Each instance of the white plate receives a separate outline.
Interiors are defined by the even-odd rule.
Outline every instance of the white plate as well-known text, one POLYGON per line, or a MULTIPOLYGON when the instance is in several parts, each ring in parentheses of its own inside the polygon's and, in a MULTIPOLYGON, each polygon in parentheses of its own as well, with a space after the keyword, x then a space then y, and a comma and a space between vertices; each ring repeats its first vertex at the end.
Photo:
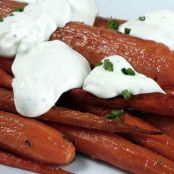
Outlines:
MULTIPOLYGON (((169 8, 173 7, 174 9, 174 1, 172 0, 130 0, 132 1, 126 0, 98 0, 100 7, 100 15, 109 17, 112 16, 117 18, 128 19, 137 18, 137 17, 142 15, 148 11, 161 8, 169 8)), ((94 161, 84 156, 78 154, 75 162, 66 168, 67 169, 77 174, 99 174, 97 173, 106 174, 121 174, 125 173, 109 165, 107 165, 103 163, 94 161)), ((0 174, 31 174, 33 173, 29 172, 12 168, 0 165, 0 174)))

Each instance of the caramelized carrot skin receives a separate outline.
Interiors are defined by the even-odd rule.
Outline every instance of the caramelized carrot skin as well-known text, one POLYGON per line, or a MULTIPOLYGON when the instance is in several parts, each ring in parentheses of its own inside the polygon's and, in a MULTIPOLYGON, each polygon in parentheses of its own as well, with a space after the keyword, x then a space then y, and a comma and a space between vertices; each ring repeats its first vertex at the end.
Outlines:
POLYGON ((6 72, 7 73, 11 75, 12 75, 12 69, 11 71, 12 64, 14 60, 15 59, 10 58, 6 58, 0 57, 0 68, 6 72))
MULTIPOLYGON (((130 125, 126 124, 123 120, 109 120, 93 114, 87 113, 83 113, 78 111, 74 111, 70 109, 61 107, 54 107, 48 112, 43 115, 44 116, 37 118, 41 120, 46 120, 60 123, 75 126, 88 128, 100 130, 104 130, 110 132, 138 132, 150 134, 159 134, 160 132, 156 130, 153 130, 139 129, 137 125, 130 125)), ((14 103, 13 99, 13 95, 12 92, 4 89, 0 89, 0 109, 8 112, 17 113, 14 103)))
POLYGON ((1 14, 0 12, 0 18, 3 18, 7 16, 18 7, 22 7, 26 5, 25 3, 17 2, 16 2, 12 0, 0 0, 0 10, 1 14))
POLYGON ((12 167, 18 168, 30 171, 44 174, 70 174, 72 173, 62 170, 62 169, 51 166, 49 166, 33 162, 20 158, 5 152, 0 151, 0 164, 6 165, 12 167))
POLYGON ((174 52, 169 50, 167 47, 162 44, 147 40, 143 40, 138 38, 133 37, 129 35, 119 33, 115 31, 101 28, 94 27, 90 27, 86 25, 78 23, 68 23, 65 27, 58 30, 52 35, 51 40, 61 39, 61 40, 86 57, 90 64, 94 66, 99 62, 105 57, 117 54, 122 56, 126 58, 130 63, 137 71, 146 75, 151 78, 156 80, 160 86, 164 89, 172 89, 174 86, 174 76, 171 75, 174 74, 174 52))
POLYGON ((0 86, 6 88, 10 90, 12 89, 12 84, 11 86, 12 82, 12 77, 4 71, 5 70, 0 69, 0 86))
POLYGON ((151 124, 155 127, 159 129, 167 135, 174 139, 174 119, 172 118, 161 117, 157 115, 150 115, 150 116, 145 114, 144 116, 143 114, 143 119, 151 124))
POLYGON ((72 140, 74 141, 77 149, 81 152, 91 156, 92 158, 101 160, 132 173, 143 174, 159 174, 163 173, 168 174, 174 174, 174 163, 171 161, 146 149, 132 143, 126 140, 118 135, 114 135, 109 133, 105 133, 100 131, 87 130, 83 129, 57 125, 52 123, 52 126, 63 132, 65 134, 72 140))
POLYGON ((139 111, 147 113, 152 113, 157 114, 163 116, 168 116, 173 117, 174 115, 174 91, 172 90, 168 90, 167 89, 166 94, 159 94, 157 93, 140 95, 134 96, 129 100, 127 100, 127 101, 122 98, 116 97, 118 98, 109 99, 109 100, 98 98, 81 89, 74 89, 69 92, 65 97, 67 97, 69 101, 86 104, 88 105, 95 106, 105 107, 113 109, 120 108, 126 108, 126 109, 130 108, 136 111, 139 111))
MULTIPOLYGON (((130 132, 128 133, 124 133, 124 135, 125 135, 138 144, 147 148, 162 155, 163 156, 171 160, 174 160, 174 148, 173 143, 174 145, 174 141, 171 137, 164 134, 158 135, 151 135, 134 132, 130 132)), ((139 118, 132 114, 131 114, 128 113, 121 117, 121 118, 124 123, 131 126, 135 126, 135 125, 139 128, 141 128, 145 130, 156 130, 156 128, 147 122, 142 119, 139 118)), ((111 113, 112 109, 107 108, 97 107, 86 105, 81 103, 77 103, 77 108, 85 112, 92 113, 100 116, 103 117, 110 113, 111 113)), ((149 117, 151 118, 150 114, 146 116, 147 120, 149 117)), ((156 127, 159 129, 160 129, 160 127, 156 127)), ((159 116, 157 119, 159 118, 159 120, 160 120, 159 116)), ((174 134, 174 130, 173 128, 173 132, 174 134)), ((174 126, 174 121, 173 124, 174 126)))
POLYGON ((63 138, 63 134, 35 120, 30 119, 22 117, 21 116, 5 112, 0 112, 0 148, 1 148, 10 152, 34 161, 43 163, 54 164, 67 164, 71 162, 74 158, 75 154, 75 150, 74 146, 63 138))
POLYGON ((115 20, 119 22, 119 24, 125 23, 126 21, 127 20, 119 19, 114 19, 110 18, 109 20, 109 18, 97 17, 94 24, 95 27, 106 28, 108 29, 109 27, 109 21, 111 20, 115 20))

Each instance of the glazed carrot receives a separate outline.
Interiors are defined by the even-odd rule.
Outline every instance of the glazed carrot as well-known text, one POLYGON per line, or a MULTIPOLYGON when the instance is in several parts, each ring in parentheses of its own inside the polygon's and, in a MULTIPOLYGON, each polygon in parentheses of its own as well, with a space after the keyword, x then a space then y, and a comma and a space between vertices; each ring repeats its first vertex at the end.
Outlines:
POLYGON ((51 40, 59 39, 66 43, 74 49, 83 55, 89 61, 91 65, 95 66, 99 62, 105 57, 117 54, 122 56, 126 58, 129 62, 137 71, 146 75, 151 78, 156 80, 159 85, 164 89, 173 89, 174 85, 174 76, 171 75, 174 74, 174 58, 173 60, 174 55, 174 51, 170 51, 167 46, 153 41, 145 40, 128 35, 119 33, 115 31, 102 28, 92 27, 85 25, 81 23, 68 23, 65 27, 58 30, 52 35, 51 40))
POLYGON ((94 24, 95 27, 105 28, 109 29, 109 21, 113 20, 114 21, 118 21, 120 25, 121 24, 126 22, 126 20, 120 19, 105 18, 101 17, 97 17, 94 24))
MULTIPOLYGON (((173 143, 174 145, 174 140, 170 138, 171 137, 164 134, 158 135, 156 135, 138 134, 135 132, 129 132, 131 133, 126 133, 124 134, 138 144, 143 146, 147 148, 164 156, 169 159, 174 160, 174 148, 173 143)), ((145 130, 155 130, 157 129, 150 124, 137 117, 132 114, 126 113, 125 115, 121 117, 122 121, 128 125, 131 125, 136 126, 145 130)), ((78 109, 82 110, 82 111, 91 113, 104 117, 108 114, 111 113, 112 109, 99 107, 95 107, 87 105, 86 104, 86 108, 84 104, 77 103, 78 109)), ((146 118, 151 118, 151 116, 147 115, 146 118)), ((173 132, 174 134, 174 130, 173 128, 173 132)), ((159 126, 158 129, 160 129, 159 126)))
POLYGON ((4 71, 5 70, 0 69, 0 86, 11 90, 12 88, 12 84, 11 86, 12 81, 12 77, 4 71))
POLYGON ((8 153, 0 151, 0 164, 4 165, 8 165, 8 166, 22 169, 34 172, 45 174, 70 174, 72 173, 62 170, 62 169, 51 166, 49 166, 33 162, 20 158, 8 153))
POLYGON ((159 174, 163 173, 168 174, 174 174, 174 162, 167 159, 149 150, 134 144, 125 139, 118 135, 114 135, 109 133, 98 131, 75 128, 68 126, 63 126, 52 124, 52 126, 63 132, 65 134, 74 142, 77 149, 81 152, 91 156, 92 158, 101 160, 132 173, 141 174, 159 174))
POLYGON ((140 115, 143 116, 143 119, 151 124, 155 127, 159 129, 163 132, 169 136, 174 139, 174 120, 173 118, 169 118, 157 116, 151 115, 150 116, 144 115, 140 115))
MULTIPOLYGON (((124 123, 124 119, 121 118, 121 119, 110 120, 104 117, 100 117, 93 114, 88 113, 84 113, 77 111, 71 110, 67 108, 59 107, 55 107, 55 108, 50 110, 48 113, 44 114, 44 116, 40 117, 39 118, 39 119, 49 121, 60 123, 68 125, 86 128, 88 128, 100 130, 114 133, 119 132, 136 132, 148 134, 161 134, 161 132, 159 130, 155 129, 139 129, 137 125, 130 124, 132 125, 126 124, 124 123)), ((127 115, 126 113, 122 115, 127 115)))
POLYGON ((1 14, 0 12, 0 18, 3 18, 7 16, 18 7, 22 7, 26 5, 25 3, 17 2, 16 2, 12 0, 0 0, 0 10, 1 14))
MULTIPOLYGON (((143 129, 139 129, 137 125, 130 125, 123 123, 125 122, 120 119, 121 120, 108 120, 107 118, 103 118, 95 115, 94 114, 84 113, 78 111, 74 111, 70 109, 61 107, 55 107, 38 119, 45 120, 47 120, 64 124, 76 126, 81 127, 90 128, 99 130, 103 130, 111 132, 138 132, 150 134, 158 134, 162 133, 158 130, 153 130, 147 129, 149 130, 143 129)), ((17 113, 15 107, 13 99, 13 95, 12 92, 4 89, 0 89, 0 109, 8 112, 17 113)))
POLYGON ((0 112, 0 148, 10 152, 34 161, 43 163, 54 164, 67 164, 71 162, 74 158, 75 152, 74 146, 69 142, 65 140, 63 134, 37 121, 27 118, 21 117, 21 116, 5 112, 0 112))
POLYGON ((150 94, 146 94, 134 96, 129 100, 125 100, 121 97, 117 97, 109 100, 105 99, 98 98, 81 89, 74 89, 69 92, 64 98, 68 97, 67 98, 68 100, 72 102, 82 103, 88 105, 95 106, 106 107, 114 109, 119 108, 124 108, 128 109, 130 108, 136 111, 139 111, 148 113, 152 113, 165 116, 169 116, 173 117, 174 115, 174 90, 168 90, 167 89, 166 94, 160 94, 156 93, 150 94))
POLYGON ((11 67, 14 60, 14 59, 11 58, 9 59, 1 57, 0 58, 0 68, 9 74, 12 74, 11 67))

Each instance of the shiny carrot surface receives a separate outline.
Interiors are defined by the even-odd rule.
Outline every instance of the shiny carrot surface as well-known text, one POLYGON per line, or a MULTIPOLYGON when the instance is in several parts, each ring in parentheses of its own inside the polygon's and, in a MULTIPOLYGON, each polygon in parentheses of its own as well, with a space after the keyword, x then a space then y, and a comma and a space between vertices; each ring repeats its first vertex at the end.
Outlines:
POLYGON ((37 163, 29 161, 25 159, 20 158, 8 153, 1 151, 0 152, 0 164, 6 165, 12 167, 18 168, 30 171, 43 174, 70 174, 72 173, 63 170, 59 168, 53 167, 55 166, 50 166, 37 163))
POLYGON ((125 101, 122 97, 118 97, 111 99, 103 99, 96 97, 81 89, 74 89, 76 90, 71 90, 71 92, 66 95, 69 101, 73 102, 82 103, 89 105, 94 106, 106 107, 114 109, 119 108, 134 109, 132 110, 138 111, 157 114, 165 116, 169 116, 173 117, 174 115, 174 90, 168 90, 167 89, 166 94, 160 94, 156 93, 150 94, 146 94, 134 96, 133 95, 131 99, 125 101))
POLYGON ((12 89, 12 84, 11 86, 12 81, 12 77, 4 71, 5 70, 0 69, 0 87, 2 87, 6 88, 10 90, 12 89))
POLYGON ((17 2, 16 2, 12 0, 0 0, 0 10, 1 14, 0 12, 0 18, 3 18, 7 16, 12 12, 15 11, 17 7, 22 7, 26 5, 25 3, 17 2))
POLYGON ((64 139, 64 135, 52 128, 51 128, 44 124, 32 119, 22 117, 18 115, 0 111, 0 148, 12 153, 16 154, 22 157, 24 157, 33 161, 50 164, 67 164, 71 162, 74 158, 75 154, 75 149, 73 145, 69 142, 64 139))
MULTIPOLYGON (((137 132, 151 134, 160 134, 159 130, 141 129, 139 129, 137 125, 131 125, 125 124, 123 120, 108 120, 110 119, 100 117, 93 114, 78 112, 80 111, 73 111, 73 110, 61 107, 55 107, 45 114, 39 119, 47 120, 60 123, 81 127, 90 128, 99 130, 103 130, 111 132, 137 132)), ((13 93, 10 91, 4 89, 0 89, 0 109, 9 112, 17 113, 14 103, 13 98, 13 93)))
POLYGON ((104 161, 122 169, 123 169, 132 173, 141 174, 159 174, 163 173, 168 174, 174 174, 174 162, 167 159, 147 149, 134 144, 123 138, 118 135, 114 135, 109 133, 103 133, 105 132, 84 129, 69 127, 71 126, 62 126, 54 124, 50 124, 54 127, 61 131, 65 134, 74 142, 76 147, 79 151, 88 155, 95 159, 98 159, 104 161))
MULTIPOLYGON (((171 160, 174 160, 174 141, 171 137, 164 134, 158 135, 150 135, 140 134, 135 132, 131 132, 129 133, 125 133, 125 135, 138 144, 147 148, 162 155, 171 160)), ((120 118, 121 120, 122 118, 123 122, 129 125, 133 125, 143 129, 146 130, 156 130, 156 128, 155 127, 148 123, 137 117, 132 114, 126 113, 125 115, 120 118)), ((80 103, 75 103, 77 104, 79 109, 85 112, 93 113, 102 117, 104 117, 108 114, 111 113, 112 109, 99 107, 95 107, 87 105, 85 106, 84 104, 80 103)), ((151 120, 151 116, 147 114, 146 118, 151 120)), ((157 117, 159 118, 155 118, 160 120, 160 116, 157 117)), ((160 127, 164 127, 160 124, 161 126, 157 128, 160 129, 160 127)), ((173 126, 174 124, 174 119, 172 119, 173 121, 173 126)), ((173 134, 174 132, 174 125, 173 127, 173 134)))
POLYGON ((164 89, 173 89, 174 85, 174 71, 173 66, 174 68, 174 51, 171 51, 164 45, 153 41, 145 40, 128 35, 119 33, 115 31, 102 28, 92 27, 79 23, 68 23, 65 27, 58 30, 52 35, 51 40, 59 39, 71 46, 74 49, 86 57, 90 64, 94 66, 107 56, 115 55, 116 54, 125 57, 128 61, 137 71, 146 75, 157 81, 158 84, 164 89))

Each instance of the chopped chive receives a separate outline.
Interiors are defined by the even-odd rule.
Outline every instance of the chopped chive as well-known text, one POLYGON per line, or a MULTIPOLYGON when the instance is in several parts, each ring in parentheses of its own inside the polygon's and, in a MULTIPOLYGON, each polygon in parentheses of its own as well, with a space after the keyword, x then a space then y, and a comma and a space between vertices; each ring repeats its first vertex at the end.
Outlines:
POLYGON ((14 10, 17 12, 23 12, 25 7, 18 7, 14 10))
POLYGON ((145 19, 145 16, 140 16, 138 19, 138 20, 143 21, 145 21, 146 17, 145 19))
POLYGON ((12 13, 8 16, 14 16, 14 14, 12 13))
POLYGON ((96 64, 95 67, 97 67, 103 65, 103 62, 100 62, 96 64))
POLYGON ((104 61, 104 65, 103 66, 106 71, 113 72, 114 70, 113 64, 109 59, 105 59, 104 61))
POLYGON ((123 74, 131 76, 135 76, 136 75, 134 70, 131 68, 125 69, 127 68, 123 68, 122 70, 123 74))
POLYGON ((130 34, 131 30, 130 28, 125 28, 124 33, 126 34, 130 34))
POLYGON ((120 119, 123 114, 124 114, 124 110, 122 109, 120 110, 114 110, 109 114, 106 116, 106 118, 111 120, 116 119, 120 119))
POLYGON ((122 91, 122 95, 125 100, 129 100, 131 97, 132 95, 127 89, 122 91))
POLYGON ((111 18, 108 23, 110 29, 118 30, 120 25, 119 21, 115 20, 111 20, 113 19, 111 18))
POLYGON ((3 22, 4 21, 3 18, 0 18, 0 22, 3 22))

